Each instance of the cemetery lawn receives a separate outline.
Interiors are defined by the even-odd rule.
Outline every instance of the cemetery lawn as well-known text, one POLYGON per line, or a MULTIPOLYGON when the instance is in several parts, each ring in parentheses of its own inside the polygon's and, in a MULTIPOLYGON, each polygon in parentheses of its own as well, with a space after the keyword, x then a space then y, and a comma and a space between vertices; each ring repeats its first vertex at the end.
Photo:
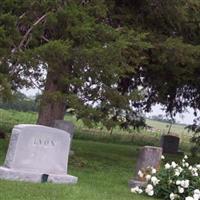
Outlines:
MULTIPOLYGON (((139 148, 138 146, 95 142, 94 141, 78 140, 74 140, 72 149, 75 151, 75 155, 70 158, 69 169, 69 174, 79 177, 78 184, 73 186, 50 184, 42 183, 44 184, 37 184, 20 182, 16 182, 0 180, 0 200, 146 200, 150 199, 155 200, 155 198, 150 198, 146 196, 133 194, 130 191, 128 187, 128 180, 132 177, 139 148)), ((7 148, 8 141, 0 140, 0 164, 3 164, 7 148)))

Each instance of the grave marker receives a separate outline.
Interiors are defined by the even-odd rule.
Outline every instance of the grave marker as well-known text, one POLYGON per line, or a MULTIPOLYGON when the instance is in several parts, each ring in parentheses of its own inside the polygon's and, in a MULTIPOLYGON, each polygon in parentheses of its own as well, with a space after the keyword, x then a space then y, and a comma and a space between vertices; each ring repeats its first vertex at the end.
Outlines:
POLYGON ((72 140, 75 133, 75 127, 73 123, 69 121, 61 120, 55 120, 54 123, 53 127, 56 128, 63 130, 70 134, 70 150, 69 154, 70 156, 74 155, 74 151, 72 150, 71 149, 72 140))
POLYGON ((44 174, 47 174, 48 176, 47 182, 63 183, 72 184, 76 183, 78 178, 67 174, 68 159, 70 144, 70 137, 68 133, 62 130, 57 129, 39 125, 17 125, 13 129, 8 150, 5 161, 4 166, 0 168, 0 179, 17 180, 27 181, 34 182, 41 182, 44 174))
POLYGON ((179 152, 179 146, 180 138, 176 136, 172 135, 163 135, 161 138, 161 146, 163 149, 163 153, 176 154, 180 153, 179 152))
POLYGON ((158 147, 149 146, 145 146, 142 148, 141 149, 139 153, 139 156, 137 161, 135 173, 135 177, 129 181, 129 185, 130 187, 141 186, 145 184, 146 182, 145 178, 144 177, 142 178, 138 176, 139 169, 140 170, 144 172, 149 168, 153 167, 154 168, 157 170, 159 170, 160 166, 160 164, 162 153, 162 148, 158 147))

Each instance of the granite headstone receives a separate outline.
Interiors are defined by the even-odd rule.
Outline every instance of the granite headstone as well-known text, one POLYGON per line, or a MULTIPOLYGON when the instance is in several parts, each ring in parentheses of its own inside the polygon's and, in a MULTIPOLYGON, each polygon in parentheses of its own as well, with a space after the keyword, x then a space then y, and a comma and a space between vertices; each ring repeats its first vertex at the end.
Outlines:
POLYGON ((46 175, 46 182, 60 183, 73 184, 77 183, 78 178, 67 174, 68 158, 69 151, 70 145, 70 138, 69 134, 65 131, 58 129, 48 127, 39 125, 17 125, 13 129, 8 150, 5 161, 4 166, 0 167, 0 179, 14 180, 36 182, 43 182, 45 175, 46 175))
POLYGON ((157 170, 159 170, 160 166, 160 164, 162 153, 162 148, 158 147, 150 146, 145 146, 142 148, 141 149, 139 153, 139 156, 137 161, 135 173, 135 177, 129 181, 129 186, 131 187, 140 186, 146 183, 146 181, 145 179, 138 176, 138 174, 139 170, 144 171, 147 169, 152 167, 156 169, 157 170))
POLYGON ((63 130, 69 133, 70 135, 71 140, 72 140, 75 132, 75 127, 73 123, 69 121, 61 120, 55 120, 54 123, 53 127, 56 128, 63 130))
POLYGON ((161 138, 161 146, 163 149, 163 153, 175 154, 179 153, 179 146, 180 138, 174 135, 163 135, 161 138))
POLYGON ((71 149, 72 141, 75 131, 75 127, 73 123, 69 121, 61 120, 55 120, 54 123, 53 127, 56 128, 63 130, 69 133, 70 135, 70 149, 69 156, 70 156, 74 155, 74 151, 71 149))

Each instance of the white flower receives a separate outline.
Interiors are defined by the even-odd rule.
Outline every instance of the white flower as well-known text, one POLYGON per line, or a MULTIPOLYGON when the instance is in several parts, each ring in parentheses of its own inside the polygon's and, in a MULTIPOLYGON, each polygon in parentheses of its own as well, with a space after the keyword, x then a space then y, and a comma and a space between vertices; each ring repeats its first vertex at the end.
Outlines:
MULTIPOLYGON (((194 167, 193 167, 189 170, 191 170, 192 176, 198 176, 198 171, 197 173, 198 169, 194 167)), ((190 167, 189 166, 189 168, 190 168, 190 167)))
POLYGON ((179 167, 175 169, 175 176, 179 176, 183 170, 181 167, 179 167))
POLYGON ((180 185, 181 183, 180 179, 179 181, 178 179, 176 182, 176 185, 180 185))
POLYGON ((141 178, 145 177, 144 176, 143 172, 140 170, 138 172, 138 176, 141 178))
POLYGON ((145 177, 148 182, 151 178, 151 175, 146 175, 145 177))
POLYGON ((165 158, 164 154, 163 156, 162 154, 161 159, 164 160, 165 158))
POLYGON ((181 173, 183 170, 183 168, 182 167, 178 167, 178 169, 181 173))
POLYGON ((148 184, 146 188, 146 190, 149 190, 147 191, 152 190, 153 190, 153 185, 149 184, 148 184))
POLYGON ((172 168, 176 168, 177 166, 177 164, 173 161, 171 164, 172 168))
POLYGON ((189 167, 189 163, 185 163, 185 166, 188 167, 189 167))
POLYGON ((199 169, 200 171, 200 164, 198 164, 196 165, 197 169, 199 169))
POLYGON ((138 192, 140 194, 144 191, 141 189, 139 189, 138 192))
POLYGON ((175 200, 177 196, 176 194, 172 193, 171 192, 169 198, 170 196, 170 200, 175 200))
POLYGON ((180 175, 180 171, 176 170, 175 171, 175 176, 179 176, 180 175))
POLYGON ((131 192, 134 193, 138 193, 140 194, 144 191, 141 189, 137 186, 133 188, 131 188, 131 192))
POLYGON ((148 184, 145 190, 145 191, 149 196, 153 196, 154 194, 153 186, 150 184, 148 184))
POLYGON ((188 156, 186 155, 185 154, 184 159, 188 159, 188 156))
POLYGON ((184 188, 183 188, 179 186, 178 187, 178 191, 180 194, 184 193, 184 188))
POLYGON ((165 164, 165 169, 170 169, 171 165, 168 163, 165 164))
POLYGON ((189 163, 186 162, 184 166, 187 167, 189 167, 189 163))
POLYGON ((153 196, 154 195, 154 191, 152 190, 147 193, 149 196, 153 196))
POLYGON ((174 193, 170 193, 170 200, 174 200, 175 198, 175 194, 174 193))
POLYGON ((137 190, 140 188, 137 186, 133 188, 131 188, 131 192, 133 193, 137 193, 137 190))
POLYGON ((151 180, 154 186, 156 185, 161 181, 156 178, 158 177, 153 176, 152 175, 151 180))
POLYGON ((196 176, 197 178, 198 174, 197 172, 196 172, 192 172, 192 176, 196 176))
POLYGON ((194 200, 199 200, 200 199, 200 195, 196 194, 194 194, 193 197, 194 200))
POLYGON ((194 198, 190 196, 189 196, 184 199, 186 200, 194 200, 194 198))
POLYGON ((195 193, 193 194, 199 194, 200 196, 200 190, 199 189, 195 189, 193 192, 195 193))
POLYGON ((189 186, 189 180, 182 180, 180 185, 184 188, 188 188, 189 186))
POLYGON ((156 174, 157 170, 156 169, 152 167, 152 171, 151 172, 152 174, 156 174))
POLYGON ((193 191, 194 195, 193 196, 194 200, 199 200, 200 198, 200 190, 198 189, 196 189, 193 191))

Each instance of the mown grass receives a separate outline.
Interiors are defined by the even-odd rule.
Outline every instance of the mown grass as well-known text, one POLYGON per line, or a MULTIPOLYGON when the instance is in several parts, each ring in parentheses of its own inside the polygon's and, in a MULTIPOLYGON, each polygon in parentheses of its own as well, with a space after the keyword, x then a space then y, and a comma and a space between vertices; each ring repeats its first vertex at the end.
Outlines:
MULTIPOLYGON (((0 199, 3 200, 78 200, 76 199, 85 200, 133 200, 131 199, 143 200, 154 199, 146 196, 131 194, 128 185, 128 180, 133 176, 138 150, 138 146, 123 145, 115 144, 106 144, 97 142, 89 141, 74 140, 73 145, 73 149, 75 152, 75 156, 71 157, 69 163, 69 174, 79 177, 78 184, 73 186, 49 184, 37 184, 0 180, 0 199)), ((7 142, 3 141, 0 141, 0 162, 3 163, 6 151, 7 142)))
MULTIPOLYGON (((76 134, 74 139, 72 148, 75 152, 75 156, 71 157, 69 161, 69 174, 79 177, 79 181, 77 185, 72 186, 49 184, 37 184, 0 180, 0 200, 78 200, 130 200, 128 199, 143 200, 156 200, 143 195, 138 195, 130 193, 128 186, 128 180, 133 176, 137 157, 140 146, 147 145, 159 145, 159 133, 148 133, 144 131, 138 132, 126 132, 114 131, 111 136, 109 132, 100 130, 96 127, 95 129, 89 129, 85 127, 81 121, 77 122, 75 118, 71 116, 66 116, 66 119, 74 122, 77 128, 76 134)), ((35 123, 37 118, 36 113, 28 113, 0 110, 0 127, 9 133, 15 124, 26 123, 35 123)), ((7 140, 0 140, 0 164, 3 164, 7 149, 9 137, 7 140)), ((167 160, 177 160, 181 157, 173 156, 167 156, 167 160)))

